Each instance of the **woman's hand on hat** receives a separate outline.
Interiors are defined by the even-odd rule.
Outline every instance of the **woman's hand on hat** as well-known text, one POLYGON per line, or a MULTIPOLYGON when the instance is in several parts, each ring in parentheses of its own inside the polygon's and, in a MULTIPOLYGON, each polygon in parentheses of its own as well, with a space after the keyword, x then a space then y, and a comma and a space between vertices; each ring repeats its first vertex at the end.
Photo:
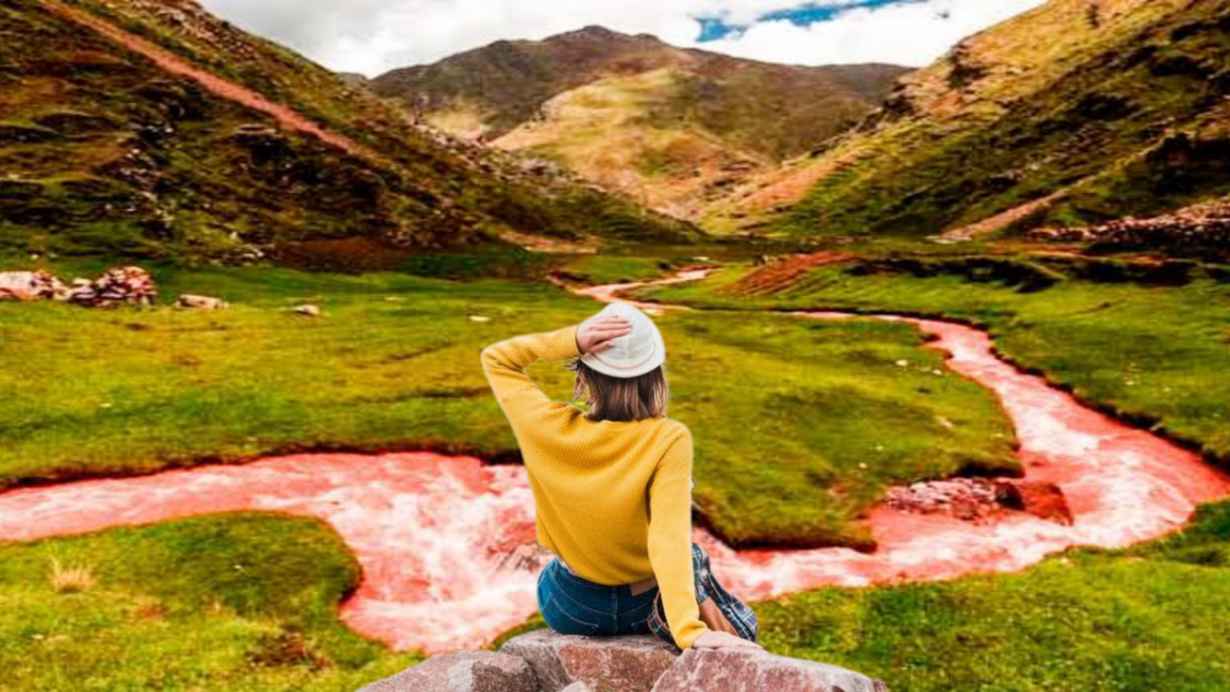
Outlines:
POLYGON ((614 316, 606 316, 581 325, 577 331, 576 340, 579 351, 583 354, 599 353, 610 348, 613 340, 628 335, 632 329, 631 323, 622 317, 614 316))

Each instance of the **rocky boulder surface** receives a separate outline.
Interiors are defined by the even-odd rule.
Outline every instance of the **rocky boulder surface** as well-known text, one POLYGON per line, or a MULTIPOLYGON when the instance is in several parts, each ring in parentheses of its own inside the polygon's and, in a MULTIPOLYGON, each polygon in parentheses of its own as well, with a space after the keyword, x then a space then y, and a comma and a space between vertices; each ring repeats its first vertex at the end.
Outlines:
POLYGON ((518 657, 496 652, 482 651, 478 652, 465 652, 434 657, 395 676, 378 681, 362 688, 359 692, 536 692, 540 689, 534 673, 526 661, 518 657))
POLYGON ((1075 520, 1063 492, 1056 484, 1041 482, 1018 481, 1016 482, 1001 482, 998 486, 998 497, 1000 504, 1011 509, 1019 510, 1040 518, 1071 526, 1075 520))
POLYGON ((694 649, 686 652, 655 683, 652 692, 794 692, 799 691, 886 692, 887 688, 883 682, 846 669, 825 664, 773 655, 760 651, 694 649))
POLYGON ((543 691, 556 692, 575 682, 581 682, 596 690, 650 690, 655 682, 676 661, 676 652, 672 646, 653 637, 641 636, 598 638, 560 635, 548 630, 539 630, 509 640, 499 651, 523 658, 533 668, 543 691))
POLYGON ((885 683, 844 668, 771 654, 762 650, 689 650, 681 656, 675 648, 651 636, 591 637, 561 635, 548 630, 539 630, 510 639, 496 652, 468 652, 435 657, 406 671, 363 688, 362 692, 487 692, 493 690, 544 692, 671 692, 696 691, 731 692, 769 690, 773 692, 886 692, 885 683))

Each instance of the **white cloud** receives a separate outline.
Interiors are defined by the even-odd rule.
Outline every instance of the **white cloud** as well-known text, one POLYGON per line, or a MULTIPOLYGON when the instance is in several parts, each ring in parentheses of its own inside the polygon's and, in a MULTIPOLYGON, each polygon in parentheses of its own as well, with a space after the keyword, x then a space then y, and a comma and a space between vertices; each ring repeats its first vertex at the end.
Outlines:
MULTIPOLYGON (((1039 4, 1044 0, 935 0, 844 11, 832 20, 801 27, 786 21, 756 21, 759 16, 804 4, 798 0, 573 0, 567 3, 515 0, 263 0, 201 0, 212 11, 248 29, 288 45, 333 69, 374 75, 396 67, 429 62, 501 39, 536 39, 594 24, 629 33, 651 33, 674 45, 699 47, 760 60, 805 64, 888 62, 914 66, 929 63, 961 38, 1039 4), (746 31, 700 45, 696 41, 699 30, 695 17, 720 17, 729 24, 749 25, 746 31)), ((851 4, 856 0, 837 0, 820 4, 851 4)))
POLYGON ((928 2, 889 5, 874 9, 858 8, 845 11, 831 21, 814 23, 803 28, 785 20, 763 21, 750 26, 744 33, 704 44, 706 48, 742 57, 771 61, 814 65, 836 63, 881 62, 920 67, 938 58, 962 38, 1041 4, 1040 0, 933 0, 928 2))

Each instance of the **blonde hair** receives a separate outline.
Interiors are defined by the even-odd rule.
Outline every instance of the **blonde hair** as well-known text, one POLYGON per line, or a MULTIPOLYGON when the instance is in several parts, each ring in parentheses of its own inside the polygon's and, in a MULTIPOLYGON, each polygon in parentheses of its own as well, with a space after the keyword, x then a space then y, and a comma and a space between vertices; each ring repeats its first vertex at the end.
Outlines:
POLYGON ((635 421, 650 418, 662 417, 666 415, 670 394, 663 366, 658 367, 645 374, 629 378, 617 378, 598 372, 578 359, 568 366, 578 374, 573 396, 578 399, 584 398, 590 407, 587 417, 594 421, 635 421))

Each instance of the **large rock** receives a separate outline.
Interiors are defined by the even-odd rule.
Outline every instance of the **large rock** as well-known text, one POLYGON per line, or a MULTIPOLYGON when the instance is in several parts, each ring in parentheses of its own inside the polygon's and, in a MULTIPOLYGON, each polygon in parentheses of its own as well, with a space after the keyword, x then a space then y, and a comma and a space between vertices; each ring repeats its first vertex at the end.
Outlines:
POLYGON ((536 692, 540 689, 534 674, 527 662, 515 656, 487 651, 477 651, 452 654, 434 657, 395 676, 380 680, 361 689, 360 692, 536 692))
POLYGON ((666 671, 652 688, 654 692, 886 692, 887 688, 884 683, 853 671, 829 665, 774 655, 761 650, 717 649, 691 649, 683 654, 670 669, 666 671))
POLYGON ((0 272, 0 300, 9 299, 14 299, 23 301, 41 299, 63 299, 67 297, 67 287, 54 276, 45 271, 20 271, 16 272, 0 272))
POLYGON ((548 630, 539 630, 510 639, 499 651, 525 659, 533 669, 543 692, 558 692, 579 681, 596 692, 649 692, 659 677, 677 660, 674 647, 650 636, 606 637, 590 637, 561 635, 548 630))
POLYGON ((998 487, 1001 503, 1005 506, 1025 512, 1042 519, 1072 526, 1074 518, 1062 489, 1054 483, 1015 480, 1013 481, 1002 481, 998 487))

